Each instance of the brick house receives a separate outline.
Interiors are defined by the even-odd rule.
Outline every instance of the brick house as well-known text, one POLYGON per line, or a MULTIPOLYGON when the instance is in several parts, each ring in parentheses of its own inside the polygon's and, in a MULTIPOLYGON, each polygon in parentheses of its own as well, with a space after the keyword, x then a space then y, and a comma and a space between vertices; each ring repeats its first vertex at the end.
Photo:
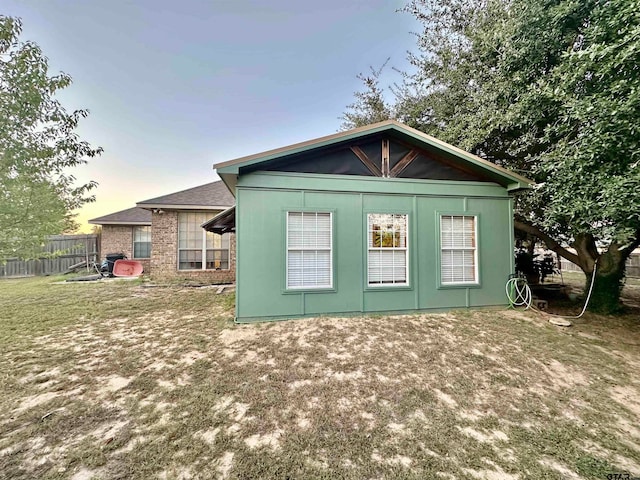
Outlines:
POLYGON ((217 181, 189 189, 138 202, 134 208, 90 220, 89 223, 103 225, 101 253, 122 252, 130 258, 140 260, 151 277, 158 280, 195 280, 214 283, 230 283, 235 281, 235 232, 228 232, 220 234, 205 231, 201 225, 235 204, 234 198, 222 182, 217 181), (148 241, 148 250, 142 247, 141 240, 148 241), (139 223, 132 223, 134 218, 139 223))
POLYGON ((152 215, 151 211, 136 207, 123 210, 90 220, 89 223, 102 226, 100 251, 103 258, 109 253, 122 253, 129 258, 140 261, 143 265, 145 272, 149 272, 151 259, 151 229, 152 215))

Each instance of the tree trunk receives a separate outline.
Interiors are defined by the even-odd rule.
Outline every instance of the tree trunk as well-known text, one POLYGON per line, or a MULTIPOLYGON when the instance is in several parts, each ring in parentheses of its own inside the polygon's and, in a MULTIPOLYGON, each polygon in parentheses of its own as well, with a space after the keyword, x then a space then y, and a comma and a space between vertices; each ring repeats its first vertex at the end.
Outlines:
MULTIPOLYGON (((620 298, 623 285, 622 282, 624 278, 626 257, 616 248, 612 246, 598 257, 593 287, 588 307, 589 311, 602 314, 612 314, 619 313, 622 309, 620 298)), ((585 300, 590 288, 593 275, 593 268, 591 271, 583 270, 586 276, 585 295, 585 300)))
POLYGON ((575 249, 576 253, 570 252, 551 237, 534 225, 515 219, 514 224, 515 228, 521 231, 535 236, 544 242, 549 249, 580 267, 587 277, 586 281, 585 300, 591 286, 594 268, 597 269, 589 302, 588 310, 595 313, 610 314, 619 313, 623 308, 620 299, 627 260, 635 248, 640 247, 640 230, 636 231, 631 243, 621 248, 617 242, 612 242, 604 253, 599 253, 594 236, 589 233, 581 233, 577 234, 571 246, 575 249))

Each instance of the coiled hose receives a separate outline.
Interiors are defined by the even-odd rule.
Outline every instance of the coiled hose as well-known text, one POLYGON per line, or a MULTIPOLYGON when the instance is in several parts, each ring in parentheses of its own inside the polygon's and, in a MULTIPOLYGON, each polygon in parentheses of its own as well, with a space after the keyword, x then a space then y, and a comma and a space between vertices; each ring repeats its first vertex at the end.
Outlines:
POLYGON ((533 306, 533 299, 531 290, 525 279, 518 277, 511 278, 507 281, 505 289, 511 307, 525 306, 525 310, 530 308, 539 312, 550 316, 568 319, 576 319, 582 317, 588 306, 592 293, 597 267, 597 260, 596 260, 592 274, 589 290, 583 308, 579 315, 575 316, 569 316, 553 314, 537 309, 533 306))

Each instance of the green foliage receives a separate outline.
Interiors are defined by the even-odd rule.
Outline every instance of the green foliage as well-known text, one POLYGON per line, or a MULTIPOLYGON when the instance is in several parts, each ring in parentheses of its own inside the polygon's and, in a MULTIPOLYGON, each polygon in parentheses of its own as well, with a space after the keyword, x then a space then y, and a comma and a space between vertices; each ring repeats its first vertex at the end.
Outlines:
POLYGON ((624 244, 634 237, 640 229, 640 131, 637 114, 640 110, 640 14, 635 2, 620 0, 612 2, 595 2, 588 19, 589 25, 581 30, 580 45, 565 54, 553 77, 545 87, 549 92, 554 92, 562 101, 563 108, 556 122, 547 129, 547 135, 559 139, 538 169, 545 178, 561 178, 563 182, 549 182, 544 197, 552 199, 544 219, 548 224, 567 222, 580 231, 587 231, 602 239, 624 244))
POLYGON ((565 255, 589 273, 599 255, 596 246, 616 249, 622 265, 633 248, 640 244, 640 127, 637 119, 640 108, 640 11, 635 0, 544 0, 533 2, 526 0, 411 0, 404 10, 418 18, 424 27, 418 36, 418 51, 410 57, 414 71, 406 75, 403 88, 394 88, 395 104, 386 107, 394 118, 534 179, 539 186, 515 199, 518 220, 534 227, 559 243, 577 247, 577 260, 565 251, 565 255))
POLYGON ((49 77, 47 60, 36 43, 19 41, 21 20, 0 15, 0 262, 13 257, 31 258, 37 256, 46 236, 75 229, 75 223, 71 211, 94 199, 89 192, 97 185, 93 181, 79 187, 75 185, 75 177, 68 172, 71 168, 86 163, 88 158, 101 154, 102 148, 93 148, 86 142, 80 140, 74 131, 80 119, 88 115, 86 109, 68 113, 55 97, 56 92, 70 85, 72 79, 64 73, 49 77))
MULTIPOLYGON (((640 133, 636 120, 640 105, 640 15, 634 0, 597 1, 547 0, 539 2, 495 0, 491 1, 448 0, 444 1, 415 0, 406 8, 422 19, 425 27, 419 43, 421 55, 413 57, 417 72, 413 77, 415 84, 427 84, 422 93, 432 107, 428 122, 423 129, 533 178, 540 184, 540 188, 518 202, 520 217, 570 241, 579 233, 589 233, 601 242, 624 244, 634 240, 640 227, 640 133)), ((404 109, 411 101, 400 104, 404 109)))
POLYGON ((341 126, 342 130, 347 130, 382 121, 392 118, 392 112, 390 107, 384 97, 384 89, 380 88, 379 81, 379 77, 390 59, 388 59, 379 69, 370 68, 370 75, 358 74, 357 78, 363 82, 365 89, 354 93, 355 101, 351 104, 347 106, 347 110, 341 118, 343 122, 341 126))

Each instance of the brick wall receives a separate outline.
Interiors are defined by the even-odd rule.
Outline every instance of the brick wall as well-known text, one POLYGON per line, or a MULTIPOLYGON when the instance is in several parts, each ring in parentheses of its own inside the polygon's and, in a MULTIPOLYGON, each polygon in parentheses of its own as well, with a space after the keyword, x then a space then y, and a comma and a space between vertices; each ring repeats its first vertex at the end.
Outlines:
POLYGON ((132 257, 132 226, 105 225, 102 227, 101 248, 101 254, 104 259, 108 253, 124 253, 128 258, 132 257))
MULTIPOLYGON (((126 225, 103 225, 101 237, 101 260, 105 259, 107 254, 114 253, 122 253, 130 259, 133 259, 133 227, 126 225)), ((150 273, 150 259, 134 259, 141 262, 144 268, 145 273, 150 273)))
MULTIPOLYGON (((162 213, 152 213, 152 244, 151 273, 152 279, 159 281, 176 280, 195 281, 214 284, 235 282, 235 253, 236 249, 235 234, 230 234, 229 270, 196 270, 187 271, 178 269, 178 260, 177 256, 178 248, 178 211, 166 210, 162 213)), ((211 218, 218 212, 211 211, 211 218)))

